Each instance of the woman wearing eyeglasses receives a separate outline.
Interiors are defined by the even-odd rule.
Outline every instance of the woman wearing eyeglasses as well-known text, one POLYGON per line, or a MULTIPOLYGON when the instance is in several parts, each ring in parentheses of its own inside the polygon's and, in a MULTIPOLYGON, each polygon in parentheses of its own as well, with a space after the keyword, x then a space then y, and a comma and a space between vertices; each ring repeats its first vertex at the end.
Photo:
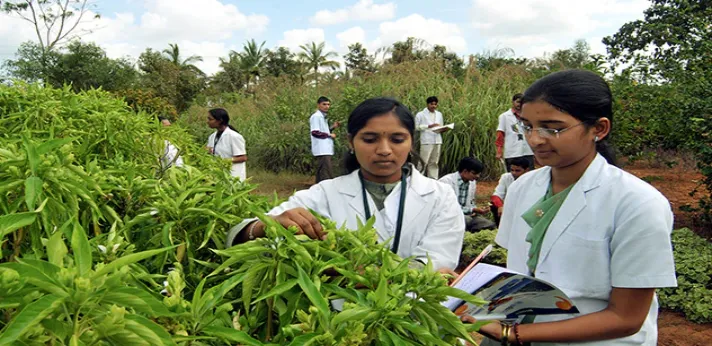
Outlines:
POLYGON ((595 73, 578 70, 568 70, 549 75, 532 84, 522 98, 522 118, 525 136, 537 160, 545 167, 522 176, 510 186, 496 242, 508 250, 507 268, 530 274, 556 285, 572 298, 581 313, 572 315, 537 316, 531 324, 508 326, 493 322, 483 327, 480 333, 499 341, 504 337, 510 344, 559 345, 575 342, 579 345, 657 345, 657 303, 655 288, 677 286, 670 238, 673 217, 669 203, 665 197, 650 185, 616 167, 612 148, 608 145, 612 122, 612 96, 608 84, 595 73))

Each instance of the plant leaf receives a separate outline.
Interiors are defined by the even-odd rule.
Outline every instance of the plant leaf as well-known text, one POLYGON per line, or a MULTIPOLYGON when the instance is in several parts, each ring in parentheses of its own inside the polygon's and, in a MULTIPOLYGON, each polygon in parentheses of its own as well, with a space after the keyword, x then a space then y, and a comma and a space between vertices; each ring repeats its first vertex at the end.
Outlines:
POLYGON ((90 245, 86 234, 83 227, 75 220, 72 233, 71 246, 77 268, 80 276, 84 276, 92 269, 92 255, 90 245))
POLYGON ((25 212, 21 213, 17 213, 1 216, 0 217, 0 240, 6 235, 20 228, 33 224, 37 218, 37 214, 33 212, 25 212))
POLYGON ((75 138, 61 138, 59 139, 53 139, 45 141, 36 147, 36 151, 39 155, 43 155, 48 153, 68 143, 72 142, 75 138))
POLYGON ((147 292, 142 289, 133 287, 120 287, 118 288, 113 288, 104 294, 101 301, 111 303, 120 306, 133 308, 137 312, 151 316, 166 316, 171 314, 163 303, 147 292))
POLYGON ((291 289, 298 283, 296 279, 290 279, 272 288, 271 290, 255 299, 253 303, 255 303, 268 298, 278 295, 282 294, 287 291, 291 289))
POLYGON ((38 196, 42 193, 43 182, 41 178, 35 176, 31 176, 25 180, 25 201, 29 211, 34 211, 35 207, 38 196))
POLYGON ((49 262, 59 267, 63 267, 63 258, 68 252, 67 248, 62 237, 64 234, 60 231, 56 231, 50 238, 47 244, 47 253, 49 260, 49 262))
POLYGON ((92 277, 92 279, 96 278, 100 276, 111 272, 120 268, 154 256, 166 251, 171 250, 177 246, 172 246, 161 249, 149 250, 124 256, 117 259, 97 270, 92 277))
POLYGON ((245 345, 252 346, 262 346, 263 343, 244 332, 234 329, 224 327, 214 326, 207 326, 202 330, 203 334, 204 334, 220 338, 245 345))
POLYGON ((53 295, 46 295, 29 304, 12 319, 0 333, 0 346, 9 345, 13 344, 17 339, 34 327, 61 305, 63 298, 53 295))
POLYGON ((176 345, 167 331, 152 321, 142 316, 133 314, 129 314, 125 316, 125 329, 134 333, 143 340, 148 342, 151 345, 176 345))
POLYGON ((311 302, 316 307, 323 318, 326 318, 330 313, 329 305, 327 301, 316 287, 304 270, 297 263, 298 277, 298 282, 300 286, 304 292, 311 302))
POLYGON ((25 147, 27 155, 27 159, 32 173, 32 175, 37 175, 37 171, 41 160, 34 143, 31 143, 27 137, 23 135, 23 143, 25 147))

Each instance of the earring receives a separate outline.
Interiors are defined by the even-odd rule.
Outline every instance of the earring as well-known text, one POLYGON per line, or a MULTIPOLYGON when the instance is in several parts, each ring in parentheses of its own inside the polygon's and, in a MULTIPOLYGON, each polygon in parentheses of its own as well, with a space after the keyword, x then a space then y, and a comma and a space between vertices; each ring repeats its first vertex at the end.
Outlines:
POLYGON ((598 142, 599 141, 599 137, 597 136, 595 136, 594 141, 594 142, 598 142))
POLYGON ((350 154, 354 154, 354 151, 352 147, 349 151, 350 154))

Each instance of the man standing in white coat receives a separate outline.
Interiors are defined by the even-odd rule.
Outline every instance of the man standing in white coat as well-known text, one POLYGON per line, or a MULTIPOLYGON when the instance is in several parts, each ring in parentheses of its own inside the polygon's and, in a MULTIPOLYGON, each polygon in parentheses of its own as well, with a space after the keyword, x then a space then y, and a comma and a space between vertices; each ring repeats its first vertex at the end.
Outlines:
POLYGON ((334 178, 333 168, 331 158, 334 153, 334 141, 336 135, 330 132, 339 127, 339 121, 335 122, 332 127, 329 127, 327 119, 328 110, 330 109, 330 101, 327 97, 321 96, 317 102, 318 109, 310 118, 310 126, 312 154, 316 157, 317 161, 316 179, 316 183, 329 179, 334 178))
POLYGON ((421 169, 424 175, 434 179, 439 179, 439 161, 442 142, 442 135, 434 132, 430 129, 443 125, 443 115, 437 110, 438 106, 438 100, 436 96, 427 97, 427 107, 416 115, 416 127, 420 134, 420 156, 425 166, 421 169))

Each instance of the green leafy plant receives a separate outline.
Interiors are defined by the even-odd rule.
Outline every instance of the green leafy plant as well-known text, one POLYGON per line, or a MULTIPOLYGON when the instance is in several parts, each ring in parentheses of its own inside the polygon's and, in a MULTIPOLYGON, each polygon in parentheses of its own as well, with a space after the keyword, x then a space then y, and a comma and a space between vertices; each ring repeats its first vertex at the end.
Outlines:
POLYGON ((496 244, 495 241, 497 230, 484 230, 474 233, 466 232, 464 237, 462 250, 459 263, 461 267, 465 267, 471 263, 489 244, 493 245, 493 250, 480 262, 501 266, 506 266, 507 251, 496 244))
POLYGON ((241 314, 238 321, 241 330, 261 341, 295 345, 358 345, 389 344, 448 345, 460 338, 471 341, 467 327, 450 311, 439 303, 451 295, 475 303, 483 303, 477 298, 448 286, 445 279, 428 265, 423 269, 411 269, 409 259, 400 259, 385 246, 377 244, 377 236, 371 222, 354 231, 335 228, 333 222, 322 220, 328 231, 327 239, 322 241, 309 240, 303 235, 295 236, 293 232, 265 217, 267 237, 215 252, 226 257, 211 275, 219 275, 228 269, 230 277, 241 283, 241 314), (334 300, 343 300, 343 311, 333 312, 329 302, 334 300))
POLYGON ((689 320, 699 323, 712 322, 712 244, 697 235, 689 229, 680 229, 673 232, 672 236, 678 284, 677 288, 666 288, 658 290, 661 307, 682 311, 689 320))
POLYGON ((0 306, 5 312, 0 333, 0 344, 55 344, 86 345, 99 343, 118 344, 153 345, 173 344, 171 335, 149 318, 170 314, 165 306, 151 294, 129 283, 143 279, 132 272, 131 266, 137 262, 164 252, 167 248, 128 254, 118 257, 107 263, 100 262, 96 263, 91 244, 84 230, 75 220, 66 224, 46 241, 47 260, 25 258, 0 264, 0 306), (65 244, 64 238, 65 234, 71 239, 69 249, 65 244))

